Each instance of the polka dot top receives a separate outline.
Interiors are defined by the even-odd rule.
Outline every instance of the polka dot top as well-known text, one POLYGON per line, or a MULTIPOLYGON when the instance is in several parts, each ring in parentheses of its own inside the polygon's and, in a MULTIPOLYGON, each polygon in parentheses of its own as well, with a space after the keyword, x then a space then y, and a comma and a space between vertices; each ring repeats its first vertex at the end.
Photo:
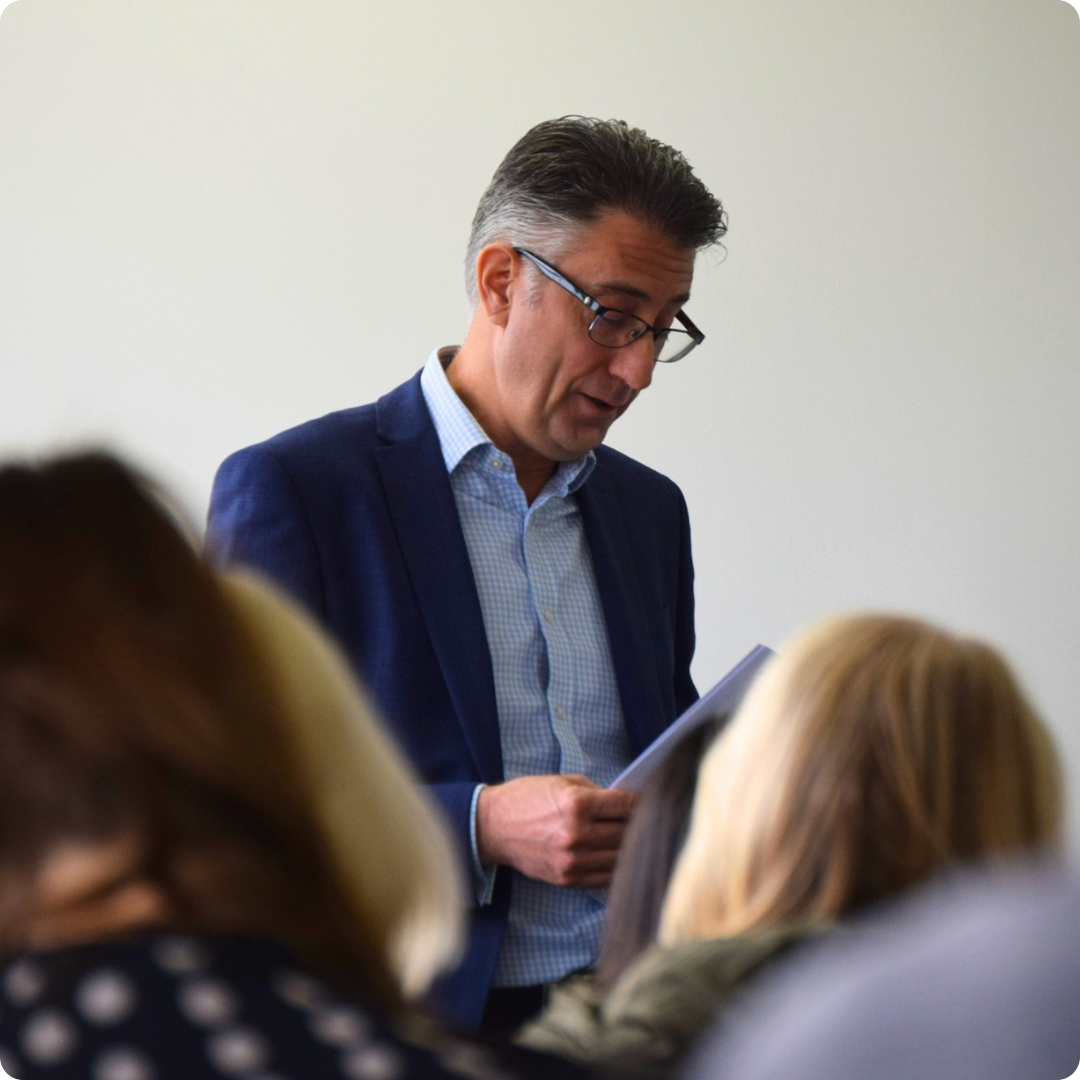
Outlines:
POLYGON ((0 1064, 9 1076, 22 1080, 405 1080, 466 1077, 475 1080, 529 1080, 533 1078, 578 1078, 578 1070, 561 1062, 509 1048, 496 1051, 480 1044, 446 1036, 424 1037, 424 1045, 399 1037, 367 1007, 299 969, 284 949, 272 942, 240 937, 187 938, 163 936, 133 942, 87 945, 16 955, 0 966, 0 1064))

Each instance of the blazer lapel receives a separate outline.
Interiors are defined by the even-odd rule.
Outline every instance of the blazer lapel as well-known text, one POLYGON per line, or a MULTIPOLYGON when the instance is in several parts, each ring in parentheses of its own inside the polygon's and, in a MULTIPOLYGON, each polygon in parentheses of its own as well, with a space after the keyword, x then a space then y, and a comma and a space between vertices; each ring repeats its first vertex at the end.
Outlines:
POLYGON ((665 723, 649 629, 648 617, 621 512, 615 495, 610 486, 602 460, 598 458, 594 472, 576 494, 592 556, 595 575, 607 626, 625 723, 633 752, 638 755, 661 731, 665 723))
POLYGON ((380 433, 386 438, 410 437, 376 448, 375 455, 398 540, 438 663, 482 782, 497 783, 503 779, 501 747, 492 665, 484 624, 471 566, 438 437, 415 379, 380 401, 380 433))

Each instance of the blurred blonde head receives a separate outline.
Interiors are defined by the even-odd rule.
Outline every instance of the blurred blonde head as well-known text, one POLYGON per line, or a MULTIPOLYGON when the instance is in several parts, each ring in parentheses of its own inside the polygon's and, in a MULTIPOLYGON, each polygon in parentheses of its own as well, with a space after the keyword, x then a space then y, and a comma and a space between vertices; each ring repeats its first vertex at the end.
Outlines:
POLYGON ((265 582, 249 574, 232 573, 224 578, 227 594, 265 660, 311 809, 324 832, 344 890, 373 940, 384 943, 387 963, 409 998, 423 993, 438 974, 458 960, 463 936, 465 903, 463 882, 447 829, 415 775, 378 724, 342 653, 306 614, 265 582))
POLYGON ((999 856, 1056 841, 1061 817, 1059 772, 1052 742, 1001 657, 985 644, 952 636, 923 623, 897 617, 862 615, 828 620, 797 637, 760 675, 733 721, 707 754, 700 771, 690 830, 671 882, 661 917, 660 938, 665 943, 738 934, 782 923, 833 920, 852 908, 908 888, 949 863, 999 856))

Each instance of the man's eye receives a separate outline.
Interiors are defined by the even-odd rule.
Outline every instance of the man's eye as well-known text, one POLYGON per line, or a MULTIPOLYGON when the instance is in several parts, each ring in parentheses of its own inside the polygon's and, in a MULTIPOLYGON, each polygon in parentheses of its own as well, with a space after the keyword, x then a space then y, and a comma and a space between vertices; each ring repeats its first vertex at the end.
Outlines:
POLYGON ((641 321, 622 312, 614 310, 608 310, 603 313, 601 317, 605 324, 613 328, 625 328, 641 321))

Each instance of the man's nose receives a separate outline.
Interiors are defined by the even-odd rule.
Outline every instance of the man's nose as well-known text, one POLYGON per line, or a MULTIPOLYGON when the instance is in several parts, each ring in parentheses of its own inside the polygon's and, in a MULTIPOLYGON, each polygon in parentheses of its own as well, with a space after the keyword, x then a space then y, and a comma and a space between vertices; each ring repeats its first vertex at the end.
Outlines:
POLYGON ((651 334, 647 333, 633 343, 616 350, 609 367, 611 374, 619 378, 635 391, 643 390, 650 385, 655 365, 654 342, 651 334))

